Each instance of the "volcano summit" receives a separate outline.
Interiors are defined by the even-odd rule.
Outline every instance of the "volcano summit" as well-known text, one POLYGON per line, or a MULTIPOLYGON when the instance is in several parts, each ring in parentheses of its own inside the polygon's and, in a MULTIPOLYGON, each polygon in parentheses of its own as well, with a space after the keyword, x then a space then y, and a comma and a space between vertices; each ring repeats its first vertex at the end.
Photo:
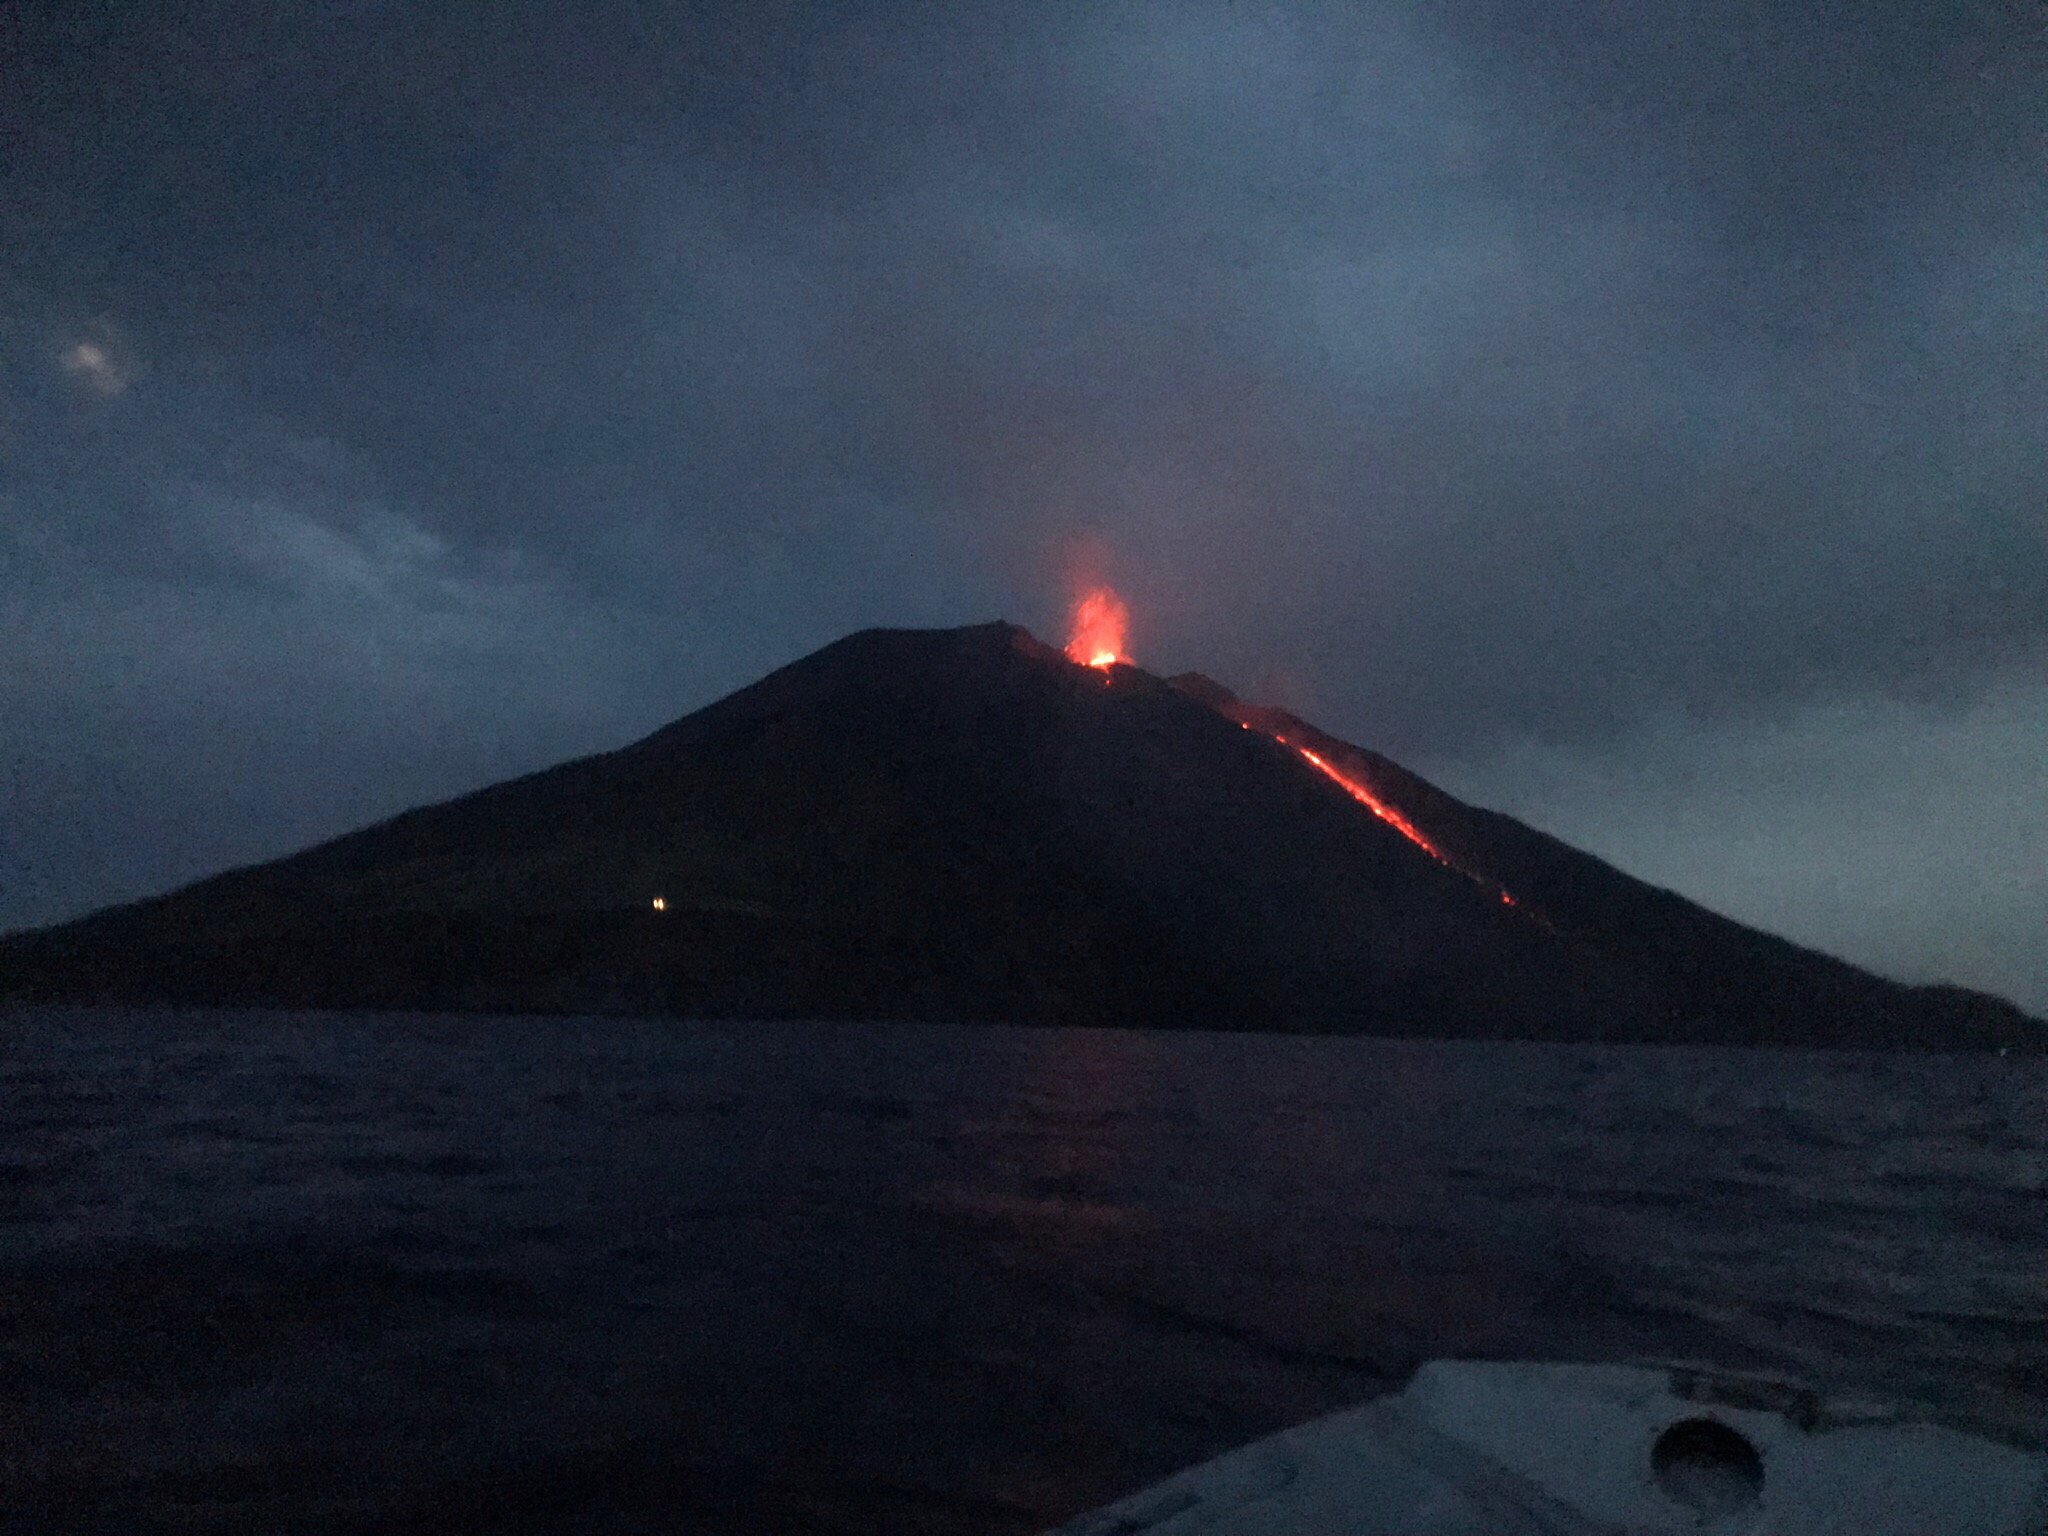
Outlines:
POLYGON ((1720 917, 1501 815, 1467 806, 1392 763, 1194 675, 1165 680, 1119 660, 1078 663, 1012 625, 856 633, 630 745, 407 813, 292 856, 0 943, 0 994, 30 999, 1139 1025, 1508 1037, 1951 1047, 2036 1043, 2042 1027, 2001 1000, 1954 988, 1905 987, 1720 917))

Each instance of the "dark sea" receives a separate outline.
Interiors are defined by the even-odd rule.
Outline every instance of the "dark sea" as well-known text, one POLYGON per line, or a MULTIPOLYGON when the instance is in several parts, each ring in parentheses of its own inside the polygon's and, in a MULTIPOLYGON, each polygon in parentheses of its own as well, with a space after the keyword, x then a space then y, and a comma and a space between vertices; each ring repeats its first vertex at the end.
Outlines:
POLYGON ((0 1522, 16 1531, 1031 1532, 1249 1438, 1390 1389, 1427 1357, 1699 1360, 1782 1372, 2028 1442, 2048 1429, 2048 1060, 979 1028, 705 1024, 586 1019, 33 1011, 0 1016, 0 1522))

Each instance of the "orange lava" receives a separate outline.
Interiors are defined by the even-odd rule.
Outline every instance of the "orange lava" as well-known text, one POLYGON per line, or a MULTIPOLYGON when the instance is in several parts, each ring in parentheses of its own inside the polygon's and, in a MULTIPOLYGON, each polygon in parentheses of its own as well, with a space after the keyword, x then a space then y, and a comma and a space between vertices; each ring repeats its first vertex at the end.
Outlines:
MULTIPOLYGON (((1398 808, 1384 799, 1365 782, 1340 769, 1316 751, 1272 730, 1263 720, 1257 725, 1244 718, 1235 718, 1242 729, 1269 736, 1343 789, 1348 795, 1434 861, 1469 880, 1510 908, 1521 905, 1508 891, 1457 863, 1398 808)), ((1076 664, 1101 670, 1107 684, 1113 667, 1130 661, 1124 650, 1129 612, 1121 597, 1109 586, 1095 586, 1085 591, 1073 605, 1065 656, 1076 664)))
POLYGON ((1106 670, 1117 663, 1129 661, 1123 650, 1128 622, 1128 611, 1123 600, 1107 586, 1093 588, 1081 596, 1074 606, 1065 654, 1076 663, 1106 670))
POLYGON ((1306 761, 1343 788, 1357 801, 1439 863, 1450 865, 1450 859, 1397 809, 1378 797, 1364 784, 1342 772, 1313 750, 1288 741, 1285 736, 1276 736, 1276 740, 1290 747, 1306 761))
POLYGON ((1437 862, 1495 893, 1503 906, 1519 907, 1520 903, 1508 892, 1457 864, 1400 811, 1377 795, 1365 784, 1340 770, 1315 751, 1292 741, 1284 735, 1275 734, 1272 739, 1287 747, 1316 769, 1341 787, 1355 800, 1437 862))

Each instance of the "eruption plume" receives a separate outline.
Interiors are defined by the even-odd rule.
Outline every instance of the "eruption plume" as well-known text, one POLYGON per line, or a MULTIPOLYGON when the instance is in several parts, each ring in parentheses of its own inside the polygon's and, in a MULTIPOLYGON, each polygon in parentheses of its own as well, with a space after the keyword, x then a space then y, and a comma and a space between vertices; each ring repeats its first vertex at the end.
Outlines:
POLYGON ((1070 636, 1064 653, 1077 664, 1104 669, 1129 660, 1123 651, 1129 611, 1114 590, 1104 586, 1090 589, 1077 600, 1071 615, 1070 636))

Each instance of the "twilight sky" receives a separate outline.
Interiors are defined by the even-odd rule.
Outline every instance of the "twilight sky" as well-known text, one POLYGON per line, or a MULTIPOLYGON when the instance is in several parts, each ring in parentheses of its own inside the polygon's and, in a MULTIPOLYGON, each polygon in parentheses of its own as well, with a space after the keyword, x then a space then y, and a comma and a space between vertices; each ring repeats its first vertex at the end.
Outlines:
POLYGON ((15 0, 0 20, 0 928, 59 919, 647 731, 854 627, 1013 619, 1054 635, 1077 572, 1101 569, 1129 598, 1142 665, 1201 668, 1721 909, 1908 979, 1954 978, 2048 1011, 2048 25, 2038 0, 1939 6, 1920 0, 1358 0, 1342 5, 459 3, 15 0))

